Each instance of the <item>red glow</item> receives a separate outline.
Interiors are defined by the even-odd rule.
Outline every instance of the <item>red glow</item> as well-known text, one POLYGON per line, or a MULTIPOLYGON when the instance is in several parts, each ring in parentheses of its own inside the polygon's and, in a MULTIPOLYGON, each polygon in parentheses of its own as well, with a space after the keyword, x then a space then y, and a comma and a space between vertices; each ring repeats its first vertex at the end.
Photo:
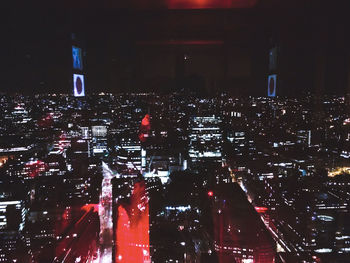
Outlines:
POLYGON ((135 183, 129 206, 118 205, 118 215, 116 235, 116 240, 117 244, 116 249, 116 262, 125 262, 146 263, 150 262, 149 243, 149 217, 148 198, 145 191, 145 183, 143 182, 135 183))
POLYGON ((149 126, 150 124, 150 118, 149 114, 146 114, 141 123, 141 125, 145 126, 149 126))
POLYGON ((70 214, 72 213, 71 208, 66 208, 63 212, 61 218, 61 220, 57 221, 55 226, 55 234, 58 236, 62 234, 67 228, 71 222, 71 218, 70 214))
POLYGON ((93 209, 93 212, 97 212, 98 214, 99 208, 99 204, 87 204, 81 208, 85 211, 88 212, 92 209, 93 209))
POLYGON ((161 40, 157 41, 141 41, 136 44, 143 45, 163 45, 167 46, 172 45, 184 45, 182 46, 203 45, 208 46, 223 45, 224 43, 224 41, 220 40, 161 40))
POLYGON ((38 121, 38 125, 41 127, 47 128, 53 125, 53 114, 51 113, 47 113, 46 116, 39 120, 38 121))
POLYGON ((38 160, 36 161, 29 162, 25 164, 25 169, 28 173, 29 177, 34 178, 38 176, 41 172, 45 172, 48 167, 43 161, 38 160))
POLYGON ((139 138, 141 142, 145 142, 148 136, 149 136, 149 132, 151 128, 150 121, 150 115, 148 114, 147 113, 143 119, 142 118, 139 134, 139 138))
POLYGON ((143 142, 146 140, 144 134, 142 133, 140 133, 139 136, 140 141, 143 142))
POLYGON ((213 191, 208 191, 208 196, 211 197, 214 195, 213 191))
POLYGON ((167 4, 169 9, 196 9, 219 8, 217 9, 226 8, 251 8, 255 6, 257 4, 258 0, 168 0, 167 4))
POLYGON ((227 207, 227 210, 222 207, 218 206, 218 207, 213 208, 212 212, 213 214, 214 236, 215 243, 217 244, 218 258, 218 263, 232 262, 232 256, 225 253, 223 253, 224 247, 228 244, 233 244, 238 245, 240 241, 235 231, 227 231, 227 226, 234 226, 234 222, 228 214, 230 212, 227 207))
POLYGON ((56 236, 58 237, 55 244, 55 256, 59 262, 75 262, 77 255, 86 255, 95 253, 97 248, 96 243, 96 236, 98 232, 98 228, 99 222, 97 218, 97 214, 95 211, 97 205, 93 204, 89 204, 82 207, 68 207, 64 212, 61 219, 56 222, 56 236))
POLYGON ((264 207, 255 207, 255 210, 259 213, 263 213, 267 212, 268 208, 264 207))

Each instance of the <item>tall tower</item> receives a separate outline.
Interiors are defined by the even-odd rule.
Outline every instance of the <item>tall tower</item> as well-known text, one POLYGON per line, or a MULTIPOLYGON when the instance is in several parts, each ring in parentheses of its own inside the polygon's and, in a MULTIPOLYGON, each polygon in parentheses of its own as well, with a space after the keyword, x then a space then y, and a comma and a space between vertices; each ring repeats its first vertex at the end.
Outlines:
POLYGON ((271 40, 270 47, 268 51, 269 52, 268 57, 268 68, 267 89, 267 96, 270 97, 275 97, 277 94, 277 83, 279 75, 277 74, 278 72, 278 58, 279 48, 275 41, 271 40))
POLYGON ((71 37, 72 43, 72 80, 73 95, 76 97, 84 97, 85 95, 85 67, 84 63, 85 59, 85 54, 84 49, 82 43, 77 37, 75 33, 72 33, 71 37))

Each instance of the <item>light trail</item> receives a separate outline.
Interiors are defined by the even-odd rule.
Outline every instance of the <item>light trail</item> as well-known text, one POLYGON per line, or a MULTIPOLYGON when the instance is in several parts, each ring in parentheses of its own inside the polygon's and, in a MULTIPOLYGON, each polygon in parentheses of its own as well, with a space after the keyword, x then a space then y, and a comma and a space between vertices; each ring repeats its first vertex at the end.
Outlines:
POLYGON ((100 246, 97 259, 93 262, 100 263, 107 263, 112 262, 113 240, 113 229, 112 206, 112 186, 111 179, 116 176, 114 174, 105 162, 102 162, 103 174, 99 206, 100 230, 100 246))
POLYGON ((66 254, 62 262, 63 263, 64 263, 66 259, 70 253, 71 251, 71 247, 66 254))

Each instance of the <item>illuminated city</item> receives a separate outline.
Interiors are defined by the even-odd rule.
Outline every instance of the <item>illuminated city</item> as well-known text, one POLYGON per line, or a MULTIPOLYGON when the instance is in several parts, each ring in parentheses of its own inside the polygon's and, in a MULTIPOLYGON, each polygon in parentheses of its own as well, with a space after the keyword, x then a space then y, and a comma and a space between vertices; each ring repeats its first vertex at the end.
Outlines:
POLYGON ((350 263, 350 31, 346 21, 348 8, 341 4, 330 7, 327 1, 286 1, 282 4, 277 0, 161 0, 133 1, 103 1, 95 7, 91 2, 65 1, 56 9, 45 10, 42 6, 9 10, 5 38, 9 48, 2 60, 6 65, 1 77, 0 106, 0 262, 19 263, 326 263, 350 263))

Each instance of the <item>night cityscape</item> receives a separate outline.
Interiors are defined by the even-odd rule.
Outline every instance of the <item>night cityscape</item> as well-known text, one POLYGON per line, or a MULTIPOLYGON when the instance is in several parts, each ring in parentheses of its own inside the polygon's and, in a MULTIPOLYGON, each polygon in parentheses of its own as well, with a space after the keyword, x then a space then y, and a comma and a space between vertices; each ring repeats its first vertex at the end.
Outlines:
POLYGON ((1 62, 3 70, 0 74, 0 262, 39 263, 297 263, 350 262, 350 25, 348 19, 349 7, 345 1, 217 0, 158 0, 102 1, 98 3, 87 1, 63 1, 54 8, 27 5, 20 8, 9 8, 5 15, 5 50, 1 62))

